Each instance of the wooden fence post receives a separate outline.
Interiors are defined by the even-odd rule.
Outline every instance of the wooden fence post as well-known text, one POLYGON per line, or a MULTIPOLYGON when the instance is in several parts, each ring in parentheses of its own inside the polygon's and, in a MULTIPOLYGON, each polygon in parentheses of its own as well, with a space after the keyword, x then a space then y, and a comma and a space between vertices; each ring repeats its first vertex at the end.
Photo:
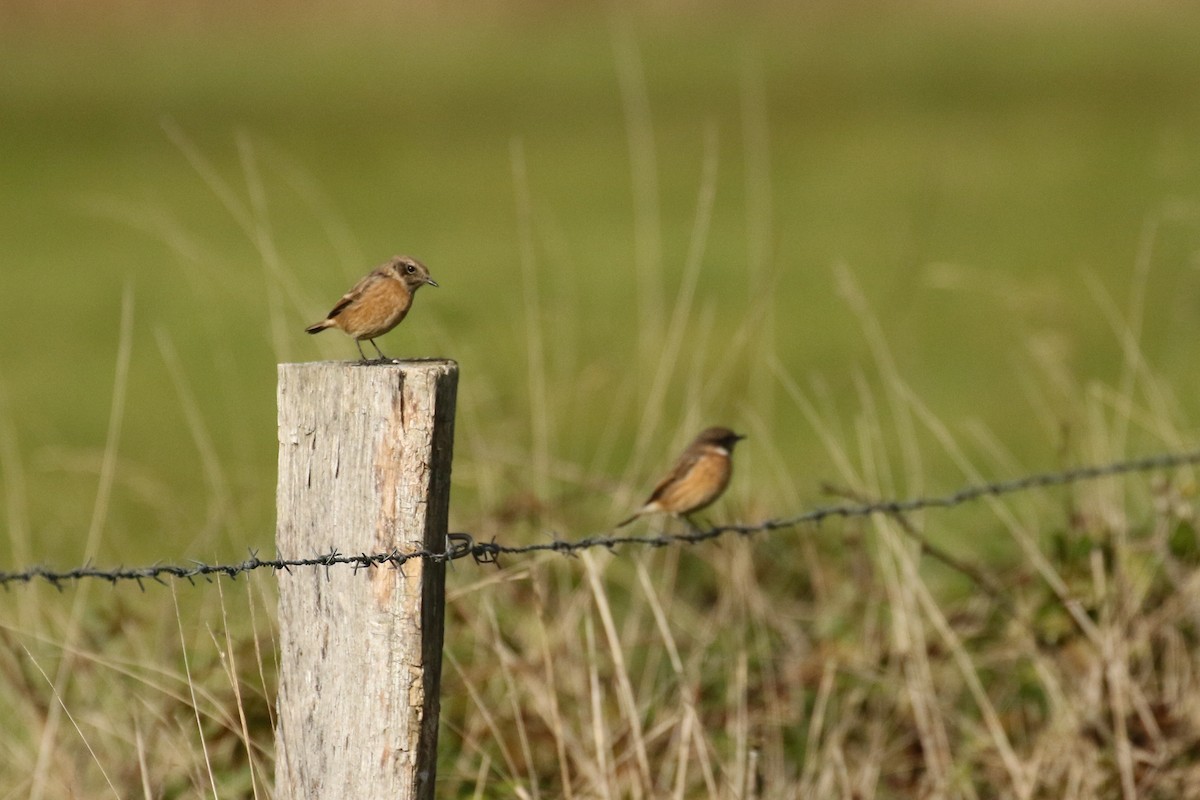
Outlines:
MULTIPOLYGON (((389 565, 356 569, 347 565, 279 571, 280 669, 276 739, 276 797, 286 800, 314 798, 392 798, 420 800, 434 797, 443 626, 445 565, 414 558, 398 568, 389 565)), ((382 365, 335 362, 281 364, 278 369, 278 426, 277 549, 282 558, 308 557, 336 550, 344 555, 445 549, 458 365, 451 361, 431 360, 382 365)))

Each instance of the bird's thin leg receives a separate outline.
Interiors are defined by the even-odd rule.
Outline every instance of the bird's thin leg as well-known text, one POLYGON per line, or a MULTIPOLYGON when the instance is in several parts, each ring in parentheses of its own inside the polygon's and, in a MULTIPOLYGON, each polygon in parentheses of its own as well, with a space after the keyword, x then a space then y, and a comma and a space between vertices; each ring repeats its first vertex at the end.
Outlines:
POLYGON ((688 514, 681 514, 680 516, 689 532, 694 534, 702 531, 688 514))
POLYGON ((361 346, 361 340, 355 339, 356 345, 360 354, 361 363, 368 363, 368 360, 361 346))
POLYGON ((380 362, 387 362, 391 361, 381 350, 373 339, 368 340, 378 353, 380 362))

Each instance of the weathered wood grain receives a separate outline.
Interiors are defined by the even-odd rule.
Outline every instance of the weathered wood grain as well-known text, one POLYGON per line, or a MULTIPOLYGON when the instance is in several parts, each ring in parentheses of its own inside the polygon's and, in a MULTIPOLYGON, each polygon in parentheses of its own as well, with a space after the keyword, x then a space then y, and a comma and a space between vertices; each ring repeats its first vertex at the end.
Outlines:
MULTIPOLYGON (((280 680, 276 744, 276 798, 433 798, 443 631, 444 565, 414 559, 399 569, 316 568, 279 573, 280 680)), ((357 553, 443 549, 447 525, 458 365, 451 361, 421 361, 379 365, 330 362, 279 365, 278 375, 278 428, 277 549, 284 558, 328 552, 357 553)))

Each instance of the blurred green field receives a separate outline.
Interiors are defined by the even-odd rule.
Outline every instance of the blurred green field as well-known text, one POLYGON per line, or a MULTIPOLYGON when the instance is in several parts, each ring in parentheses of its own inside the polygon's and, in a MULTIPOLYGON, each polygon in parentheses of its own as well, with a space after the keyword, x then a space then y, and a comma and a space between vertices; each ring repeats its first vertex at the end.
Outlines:
MULTIPOLYGON (((832 404, 853 416, 853 375, 872 371, 859 324, 836 293, 832 269, 843 264, 858 278, 911 386, 952 426, 977 419, 1025 464, 1051 465, 1061 444, 1030 420, 1031 343, 1043 345, 1080 384, 1117 376, 1121 350, 1088 288, 1091 279, 1125 310, 1144 232, 1153 227, 1144 349, 1193 409, 1190 346, 1198 331, 1197 200, 1200 195, 1200 13, 1187 7, 1071 12, 878 8, 638 13, 550 12, 396 16, 378 26, 313 18, 228 20, 224 25, 10 25, 0 55, 0 152, 4 153, 0 234, 5 280, 0 366, 5 420, 25 466, 36 558, 72 561, 106 432, 123 286, 133 289, 136 339, 107 558, 229 555, 247 545, 270 546, 275 361, 351 357, 351 343, 301 334, 358 275, 396 251, 424 258, 445 288, 421 295, 412 318, 384 341, 389 353, 456 357, 463 365, 462 480, 455 488, 455 515, 466 526, 485 513, 468 461, 531 451, 528 326, 538 325, 544 342, 549 456, 617 479, 629 459, 655 363, 648 359, 676 301, 696 215, 707 136, 715 137, 716 190, 687 338, 648 446, 662 449, 691 435, 676 411, 697 405, 699 418, 768 429, 797 480, 783 512, 809 505, 829 462, 764 368, 767 344, 798 383, 827 382, 832 404), (212 493, 156 337, 170 340, 245 530, 261 531, 253 541, 175 539, 176 553, 162 553, 162 527, 191 529, 212 493), (652 216, 636 216, 628 125, 643 90, 653 138, 637 155, 654 159, 652 216), (538 321, 528 318, 512 160, 517 141, 527 170, 538 321), (703 346, 702 370, 732 358, 730 382, 689 398, 687 374, 703 346), (724 352, 725 340, 766 310, 772 326, 741 352, 724 352), (239 220, 189 161, 189 148, 246 210, 239 220), (640 301, 653 328, 638 343, 640 301)), ((512 462, 496 490, 502 495, 539 485, 557 497, 570 487, 512 462)), ((930 479, 948 487, 961 481, 934 462, 930 479)), ((580 523, 603 522, 585 503, 580 523)))
MULTIPOLYGON (((722 422, 748 434, 732 489, 711 514, 716 522, 787 516, 830 501, 821 484, 850 482, 829 441, 864 461, 864 484, 885 495, 946 491, 971 481, 931 431, 888 404, 902 382, 954 436, 988 478, 1179 446, 1200 413, 1193 348, 1200 333, 1200 7, 1182 3, 1055 6, 841 4, 558 9, 536 6, 388 11, 364 2, 344 19, 309 7, 284 20, 277 11, 194 7, 179 16, 133 4, 111 18, 83 8, 0 13, 0 447, 1 570, 41 561, 69 567, 84 559, 111 413, 123 295, 132 297, 133 346, 112 491, 95 557, 98 564, 227 559, 274 547, 276 362, 355 357, 348 338, 303 334, 361 274, 396 252, 420 256, 442 288, 422 290, 408 319, 379 343, 391 356, 449 356, 462 364, 451 527, 515 543, 603 530, 629 511, 680 445, 706 424, 722 422), (816 407, 822 426, 802 414, 796 391, 816 407)), ((85 648, 108 654, 115 631, 138 629, 119 658, 145 666, 177 620, 121 597, 95 611, 85 648)), ((482 751, 463 696, 446 700, 443 762, 464 797, 482 751)), ((928 534, 983 562, 1015 554, 985 509, 962 524, 928 534)), ((579 574, 560 568, 502 578, 509 600, 576 590, 579 574)), ((811 621, 836 649, 858 635, 844 588, 811 621)), ((508 640, 493 623, 476 644, 448 639, 466 680, 508 640)), ((669 561, 700 599, 734 566, 669 561)), ((640 614, 632 565, 612 590, 620 613, 640 614)), ((473 572, 449 581, 463 604, 491 579, 473 572)), ((8 632, 26 645, 39 617, 21 605, 8 632)), ((789 592, 792 573, 757 575, 764 599, 789 592)), ((190 614, 211 624, 218 601, 207 588, 190 614)), ((224 796, 248 796, 235 752, 224 796)), ((270 667, 255 732, 269 735, 270 667)), ((219 647, 198 670, 211 678, 223 663, 219 647)), ((53 617, 53 592, 29 601, 53 617)), ((511 645, 539 669, 537 647, 511 645)), ((52 625, 41 646, 71 638, 52 625)), ((35 740, 12 763, 38 756, 35 740)))

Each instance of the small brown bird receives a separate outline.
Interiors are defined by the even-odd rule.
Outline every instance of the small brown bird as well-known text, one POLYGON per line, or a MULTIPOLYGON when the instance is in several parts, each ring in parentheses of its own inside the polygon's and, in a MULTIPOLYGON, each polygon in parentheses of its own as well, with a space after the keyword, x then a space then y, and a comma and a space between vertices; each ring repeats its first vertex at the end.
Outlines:
POLYGON ((437 287, 426 266, 416 259, 408 256, 396 256, 363 278, 339 300, 325 319, 306 328, 306 333, 315 334, 331 327, 337 327, 354 338, 363 362, 368 361, 361 347, 361 340, 370 341, 379 355, 379 361, 388 360, 373 339, 393 329, 404 319, 412 304, 415 291, 425 284, 437 287))
POLYGON ((736 442, 746 438, 725 427, 711 427, 704 430, 687 448, 669 473, 654 488, 649 498, 637 512, 616 527, 623 527, 646 513, 664 513, 682 517, 690 523, 689 515, 706 507, 715 501, 727 487, 732 473, 731 455, 736 442))

